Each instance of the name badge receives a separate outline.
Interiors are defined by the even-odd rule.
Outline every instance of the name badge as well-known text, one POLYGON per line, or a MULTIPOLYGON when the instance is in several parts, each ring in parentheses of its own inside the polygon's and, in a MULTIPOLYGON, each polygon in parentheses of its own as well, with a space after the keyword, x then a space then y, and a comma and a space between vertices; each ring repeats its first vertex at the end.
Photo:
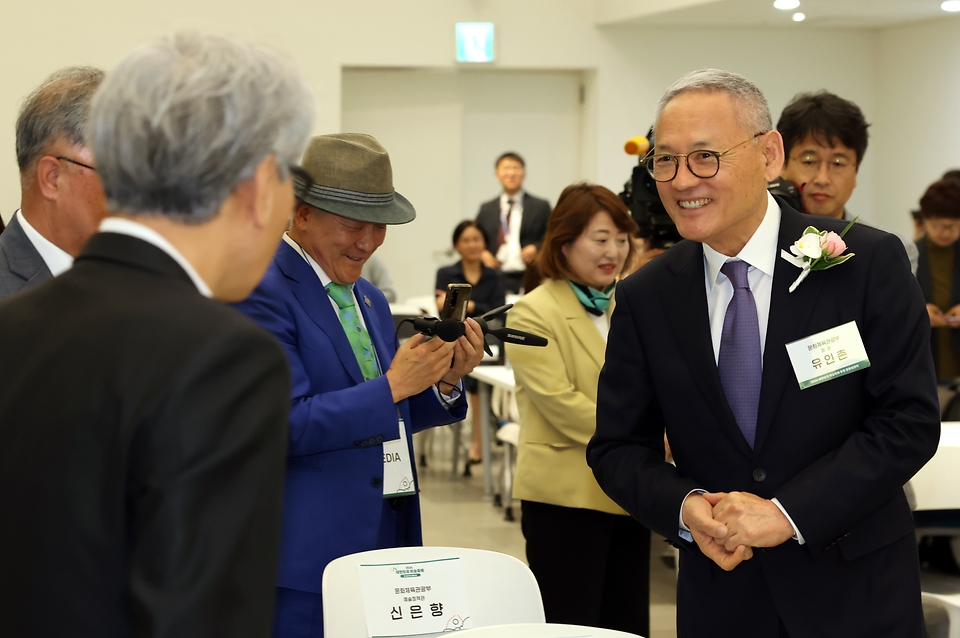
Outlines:
POLYGON ((383 442, 383 497, 388 498, 416 494, 416 489, 403 418, 398 418, 400 439, 383 442))
POLYGON ((440 633, 468 629, 473 626, 467 600, 462 564, 458 556, 410 563, 362 564, 358 568, 368 637, 374 638, 388 638, 440 633))
POLYGON ((802 390, 871 366, 855 320, 847 323, 787 344, 786 348, 798 382, 802 390))

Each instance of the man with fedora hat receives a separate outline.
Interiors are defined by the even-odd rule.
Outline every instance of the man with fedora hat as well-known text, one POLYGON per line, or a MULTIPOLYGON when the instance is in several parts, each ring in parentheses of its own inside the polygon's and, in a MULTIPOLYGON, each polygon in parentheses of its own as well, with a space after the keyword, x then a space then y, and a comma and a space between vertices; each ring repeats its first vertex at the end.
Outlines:
POLYGON ((466 405, 460 395, 460 378, 472 370, 482 358, 482 333, 477 323, 468 318, 465 336, 452 343, 417 335, 398 347, 392 316, 383 294, 361 276, 362 266, 384 241, 387 225, 409 223, 417 215, 411 203, 394 190, 389 155, 374 138, 360 133, 315 136, 305 152, 300 173, 294 179, 297 204, 292 224, 259 287, 238 309, 272 332, 285 348, 291 365, 293 384, 280 565, 274 637, 323 636, 320 588, 323 569, 334 558, 364 550, 422 544, 411 434, 417 431, 464 418, 466 405))

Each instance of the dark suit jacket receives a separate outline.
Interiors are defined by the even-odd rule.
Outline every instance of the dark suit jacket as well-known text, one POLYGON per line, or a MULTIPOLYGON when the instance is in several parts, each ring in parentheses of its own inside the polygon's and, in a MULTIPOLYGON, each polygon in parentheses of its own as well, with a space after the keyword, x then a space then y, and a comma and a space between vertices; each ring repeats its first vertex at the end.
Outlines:
MULTIPOLYGON (((520 232, 520 244, 522 248, 533 243, 539 248, 545 235, 547 223, 551 212, 551 206, 547 200, 541 199, 524 192, 523 203, 523 211, 520 232)), ((488 243, 487 249, 496 254, 495 244, 501 224, 500 196, 481 205, 476 220, 477 224, 484 230, 488 243)))
POLYGON ((105 637, 268 636, 272 622, 290 377, 282 351, 270 336, 229 307, 201 296, 181 267, 164 252, 140 239, 103 232, 93 237, 68 273, 0 304, 0 358, 5 372, 0 397, 0 636, 96 636, 105 637))
POLYGON ((0 236, 0 300, 24 289, 32 287, 51 278, 52 274, 24 231, 16 215, 0 236))
MULTIPOLYGON (((915 242, 919 254, 918 261, 917 278, 926 304, 933 304, 933 288, 926 239, 922 238, 915 242)), ((951 306, 960 305, 960 259, 955 258, 952 276, 951 301, 951 306)), ((935 362, 937 361, 937 340, 938 336, 936 331, 931 332, 931 347, 935 362)), ((952 330, 952 339, 955 350, 960 353, 960 330, 952 330)), ((960 240, 955 246, 956 254, 960 254, 960 240)))
MULTIPOLYGON (((599 388, 597 431, 588 448, 588 459, 603 490, 641 522, 682 547, 678 592, 679 635, 777 636, 778 614, 792 636, 921 636, 923 621, 919 596, 919 572, 913 521, 901 486, 934 454, 939 441, 939 416, 929 341, 929 323, 919 288, 910 272, 901 242, 894 236, 857 224, 846 235, 848 250, 857 256, 831 270, 813 272, 792 294, 787 289, 801 271, 778 256, 773 279, 755 449, 751 450, 736 424, 721 387, 709 328, 702 244, 684 240, 620 284, 599 388), (682 499, 697 487, 715 492, 743 491, 779 500, 807 541, 804 546, 791 539, 778 547, 754 551, 754 557, 726 573, 677 535, 682 499), (856 321, 872 366, 801 391, 783 345, 852 320, 856 321), (663 431, 667 434, 677 466, 664 463, 663 431)), ((783 205, 778 249, 787 249, 809 225, 840 232, 844 222, 799 214, 783 205)))
MULTIPOLYGON (((290 431, 279 581, 281 587, 319 594, 323 570, 328 562, 343 555, 388 546, 422 544, 418 498, 414 496, 394 500, 395 508, 383 499, 383 441, 398 438, 398 414, 404 418, 411 462, 413 432, 462 419, 466 410, 463 398, 452 412, 444 407, 431 389, 395 404, 385 375, 366 382, 336 313, 315 271, 291 245, 282 242, 260 286, 238 308, 275 335, 286 351, 293 374, 293 390, 289 413, 290 431)), ((383 294, 362 277, 355 288, 362 314, 383 371, 388 369, 398 347, 393 319, 383 294)))

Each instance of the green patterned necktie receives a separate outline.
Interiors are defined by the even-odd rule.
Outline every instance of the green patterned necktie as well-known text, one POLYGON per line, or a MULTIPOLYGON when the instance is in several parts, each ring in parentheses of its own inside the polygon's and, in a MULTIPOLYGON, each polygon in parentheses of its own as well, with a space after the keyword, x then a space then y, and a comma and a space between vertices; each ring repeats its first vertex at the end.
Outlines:
POLYGON ((370 337, 360 320, 359 314, 351 286, 343 285, 332 282, 324 286, 327 292, 337 305, 339 309, 339 319, 360 367, 365 381, 379 377, 379 369, 370 337))

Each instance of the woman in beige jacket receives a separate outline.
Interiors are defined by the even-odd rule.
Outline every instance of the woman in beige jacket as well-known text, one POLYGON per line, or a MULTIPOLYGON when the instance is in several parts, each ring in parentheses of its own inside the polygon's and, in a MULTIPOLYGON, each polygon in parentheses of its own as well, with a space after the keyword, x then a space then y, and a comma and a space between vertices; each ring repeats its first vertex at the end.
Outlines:
POLYGON ((589 625, 649 636, 649 533, 602 492, 585 460, 586 445, 595 431, 597 381, 604 358, 614 284, 634 250, 628 236, 637 228, 621 200, 609 190, 598 185, 578 184, 565 188, 550 218, 537 262, 546 281, 519 301, 508 314, 507 325, 549 338, 547 348, 507 347, 507 355, 514 368, 521 425, 519 448, 513 496, 522 501, 522 523, 528 562, 539 583, 548 622, 589 625))

